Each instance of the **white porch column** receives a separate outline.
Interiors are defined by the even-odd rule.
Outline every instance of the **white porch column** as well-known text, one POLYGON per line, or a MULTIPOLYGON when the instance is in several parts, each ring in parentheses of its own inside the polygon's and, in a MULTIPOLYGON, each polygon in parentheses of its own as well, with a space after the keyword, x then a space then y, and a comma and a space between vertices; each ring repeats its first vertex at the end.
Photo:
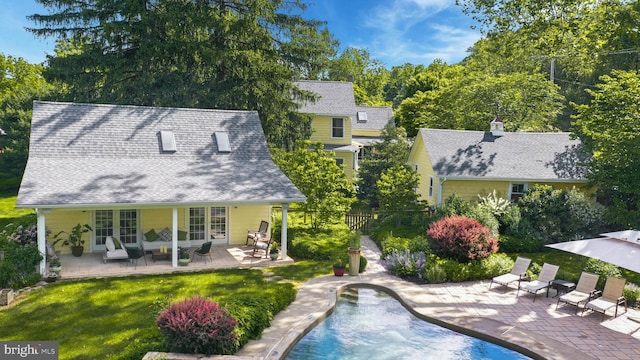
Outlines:
POLYGON ((178 209, 173 207, 172 216, 172 267, 178 267, 178 209))
POLYGON ((36 209, 37 219, 37 242, 39 253, 43 254, 43 258, 40 263, 39 270, 41 275, 45 275, 46 269, 46 225, 44 213, 40 209, 36 209))
POLYGON ((284 261, 287 257, 287 215, 289 204, 287 203, 283 203, 282 206, 282 220, 281 227, 282 225, 281 232, 281 242, 282 258, 284 261))

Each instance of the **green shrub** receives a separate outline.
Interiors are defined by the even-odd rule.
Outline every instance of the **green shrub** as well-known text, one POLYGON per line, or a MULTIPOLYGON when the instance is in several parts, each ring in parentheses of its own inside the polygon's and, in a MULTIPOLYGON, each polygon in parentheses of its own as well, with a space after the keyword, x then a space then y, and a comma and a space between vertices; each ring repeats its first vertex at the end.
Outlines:
POLYGON ((403 238, 391 236, 387 236, 381 243, 381 258, 385 258, 389 255, 393 253, 401 253, 406 251, 410 251, 410 240, 407 238, 403 238))
POLYGON ((470 276, 470 265, 468 264, 460 263, 454 260, 444 259, 439 264, 443 269, 445 273, 447 278, 452 282, 461 282, 469 280, 470 276))
POLYGON ((623 295, 625 299, 630 307, 637 307, 640 301, 640 287, 639 287, 635 284, 631 283, 627 283, 624 288, 623 293, 623 295))
POLYGON ((498 250, 498 240, 491 236, 489 229, 476 220, 460 216, 453 216, 444 218, 436 222, 432 223, 426 233, 429 238, 430 246, 433 253, 444 258, 456 260, 460 262, 467 262, 470 260, 485 258, 498 250))
POLYGON ((425 253, 410 253, 408 249, 403 252, 394 252, 388 255, 381 261, 381 265, 385 267, 391 274, 405 278, 419 278, 423 272, 426 264, 425 253))
POLYGON ((339 253, 347 251, 347 242, 352 233, 344 223, 343 226, 333 227, 329 229, 315 230, 307 228, 294 228, 290 238, 292 239, 288 250, 288 255, 297 260, 331 260, 339 253))
POLYGON ((513 235, 501 235, 498 237, 499 249, 501 252, 510 253, 533 253, 542 251, 544 248, 544 243, 541 239, 533 237, 528 237, 513 235))
POLYGON ((365 257, 361 255, 359 261, 360 259, 359 269, 359 273, 361 273, 365 271, 367 264, 368 266, 368 261, 365 257))
POLYGON ((597 289, 603 290, 607 277, 611 276, 616 277, 621 277, 621 273, 620 268, 612 264, 601 261, 593 258, 589 258, 586 262, 585 266, 583 271, 592 273, 600 275, 597 285, 597 289))
POLYGON ((41 280, 41 276, 37 270, 37 266, 43 258, 38 249, 37 245, 33 243, 29 243, 22 245, 18 242, 5 239, 0 239, 0 251, 4 252, 4 261, 0 261, 0 288, 9 288, 18 289, 33 285, 41 280))
POLYGON ((447 281, 447 276, 445 270, 439 265, 435 262, 430 262, 424 269, 422 275, 423 280, 428 283, 432 283, 435 284, 439 283, 443 283, 447 281))
POLYGON ((170 351, 183 353, 198 354, 234 354, 239 347, 238 341, 235 331, 237 321, 228 313, 226 309, 213 302, 200 297, 194 297, 171 305, 158 316, 157 323, 161 332, 166 338, 165 345, 170 351))
POLYGON ((510 257, 505 254, 501 253, 493 254, 487 258, 481 260, 478 265, 479 270, 477 275, 473 276, 473 280, 482 279, 489 279, 503 274, 508 272, 512 269, 514 265, 514 261, 510 257))

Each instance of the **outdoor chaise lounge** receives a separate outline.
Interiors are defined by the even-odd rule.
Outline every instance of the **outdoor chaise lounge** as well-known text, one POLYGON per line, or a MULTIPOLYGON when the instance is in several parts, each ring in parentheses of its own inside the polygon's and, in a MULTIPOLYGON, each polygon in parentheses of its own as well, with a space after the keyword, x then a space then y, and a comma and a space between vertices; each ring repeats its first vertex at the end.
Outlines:
POLYGON ((110 236, 107 236, 105 240, 105 246, 106 250, 103 256, 103 262, 107 263, 107 260, 120 260, 129 258, 127 251, 122 244, 118 241, 118 246, 115 242, 118 240, 113 241, 115 240, 110 236))
POLYGON ((557 302, 556 311, 560 302, 561 302, 573 305, 577 307, 576 312, 580 309, 580 304, 583 303, 585 304, 594 297, 596 291, 596 285, 599 279, 599 275, 586 272, 582 272, 579 280, 576 286, 575 290, 569 292, 559 297, 557 302))
POLYGON ((529 282, 523 285, 519 285, 518 291, 516 295, 517 296, 520 290, 535 294, 534 295, 533 299, 534 303, 538 292, 545 289, 548 291, 552 281, 556 279, 555 278, 559 268, 559 266, 546 263, 544 263, 540 273, 537 279, 529 282))
MULTIPOLYGON (((623 292, 626 281, 624 278, 608 277, 601 297, 596 298, 586 303, 585 307, 583 309, 582 313, 587 309, 602 313, 602 320, 604 320, 605 312, 614 307, 615 307, 615 311, 614 318, 618 316, 618 308, 620 305, 624 305, 626 314, 627 308, 627 304, 625 299, 623 296, 623 292)), ((597 296, 599 292, 595 294, 597 296)))
POLYGON ((505 291, 509 284, 517 281, 518 283, 526 278, 526 272, 530 264, 531 259, 526 258, 518 257, 515 262, 514 266, 510 272, 493 278, 489 286, 491 289, 491 284, 495 282, 504 286, 505 286, 505 291))

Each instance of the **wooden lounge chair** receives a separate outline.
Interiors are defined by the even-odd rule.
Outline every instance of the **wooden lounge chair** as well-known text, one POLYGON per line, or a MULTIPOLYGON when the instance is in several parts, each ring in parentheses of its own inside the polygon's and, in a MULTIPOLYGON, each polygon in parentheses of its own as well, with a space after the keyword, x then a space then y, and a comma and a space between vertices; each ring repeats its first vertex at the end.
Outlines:
MULTIPOLYGON (((620 305, 624 305, 626 314, 627 308, 627 303, 623 296, 623 292, 626 281, 624 278, 608 277, 603 291, 601 296, 586 303, 585 307, 583 309, 582 314, 587 309, 602 313, 602 321, 604 318, 606 311, 614 307, 615 307, 615 311, 614 318, 618 316, 618 308, 620 305)), ((600 293, 597 291, 596 296, 600 293)))
POLYGON ((586 272, 582 272, 582 273, 575 289, 559 297, 557 302, 556 311, 560 302, 566 303, 577 307, 576 312, 580 309, 580 304, 583 303, 585 304, 593 298, 597 292, 596 285, 599 278, 599 275, 586 272))
POLYGON ((250 241, 253 243, 260 240, 266 241, 269 224, 268 222, 264 220, 260 222, 260 225, 258 230, 248 230, 247 237, 247 239, 245 245, 248 245, 250 241))
POLYGON ((514 266, 510 272, 493 278, 489 286, 489 290, 494 282, 505 286, 505 293, 509 283, 516 282, 519 282, 527 278, 526 272, 530 264, 531 259, 526 258, 518 257, 515 262, 514 266))
POLYGON ((516 296, 518 296, 520 290, 535 294, 534 295, 533 299, 534 303, 538 292, 545 289, 548 291, 552 281, 554 280, 560 266, 544 263, 540 273, 537 279, 529 282, 521 286, 520 283, 516 296))

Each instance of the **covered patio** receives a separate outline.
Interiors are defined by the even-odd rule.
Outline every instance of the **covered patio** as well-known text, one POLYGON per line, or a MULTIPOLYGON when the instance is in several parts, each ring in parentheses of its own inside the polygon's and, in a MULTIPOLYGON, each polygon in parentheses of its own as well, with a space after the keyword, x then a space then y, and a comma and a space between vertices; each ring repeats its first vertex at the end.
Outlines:
POLYGON ((264 253, 253 255, 253 246, 237 245, 233 246, 217 246, 211 248, 211 258, 192 257, 192 261, 186 266, 172 267, 172 260, 153 260, 150 253, 146 253, 146 265, 144 257, 139 259, 136 266, 128 260, 112 260, 104 264, 101 253, 86 253, 80 257, 76 257, 70 254, 64 254, 60 255, 62 266, 60 276, 62 280, 68 279, 91 278, 145 274, 157 274, 179 272, 188 272, 230 268, 257 268, 292 264, 293 260, 287 256, 283 261, 281 254, 279 259, 275 261, 264 257, 264 253))

